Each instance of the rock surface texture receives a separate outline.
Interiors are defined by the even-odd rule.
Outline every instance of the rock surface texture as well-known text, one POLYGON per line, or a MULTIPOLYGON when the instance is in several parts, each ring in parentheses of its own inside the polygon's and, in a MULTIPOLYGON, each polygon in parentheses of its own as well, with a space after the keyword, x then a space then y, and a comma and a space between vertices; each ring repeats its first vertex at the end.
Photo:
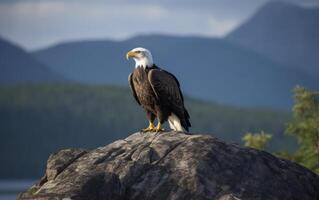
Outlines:
POLYGON ((162 133, 136 133, 123 140, 119 140, 109 145, 92 150, 74 149, 63 150, 51 155, 48 160, 46 174, 41 180, 27 191, 21 194, 18 199, 49 200, 53 199, 78 200, 218 200, 319 200, 319 177, 307 169, 289 161, 279 159, 266 152, 248 148, 242 148, 235 144, 227 144, 213 137, 204 135, 194 135, 172 132, 162 133))

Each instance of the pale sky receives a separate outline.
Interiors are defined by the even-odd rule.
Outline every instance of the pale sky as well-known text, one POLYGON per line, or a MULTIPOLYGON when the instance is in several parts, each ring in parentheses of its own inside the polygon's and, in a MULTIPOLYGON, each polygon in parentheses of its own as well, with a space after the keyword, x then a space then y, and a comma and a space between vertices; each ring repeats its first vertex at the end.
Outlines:
MULTIPOLYGON (((214 37, 219 37, 225 35, 249 17, 259 8, 270 0, 104 0, 4 0, 0 0, 0 36, 10 40, 29 50, 40 48, 64 41, 70 41, 86 39, 115 39, 119 40, 141 34, 147 34, 158 33, 178 35, 200 35, 214 37)), ((288 0, 291 2, 308 6, 319 6, 319 0, 288 0)))

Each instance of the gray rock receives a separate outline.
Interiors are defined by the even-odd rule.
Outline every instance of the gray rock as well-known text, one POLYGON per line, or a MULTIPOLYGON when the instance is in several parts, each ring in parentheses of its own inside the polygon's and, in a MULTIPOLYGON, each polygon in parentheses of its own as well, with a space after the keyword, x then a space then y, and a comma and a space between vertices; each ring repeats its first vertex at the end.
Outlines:
POLYGON ((71 149, 63 150, 50 156, 47 166, 46 175, 26 192, 20 194, 19 199, 49 200, 53 199, 78 200, 184 200, 285 200, 319 200, 319 177, 310 171, 295 163, 277 158, 266 152, 253 149, 240 147, 235 144, 227 144, 213 137, 204 135, 191 135, 174 132, 166 132, 164 133, 136 133, 123 140, 119 140, 109 145, 89 151, 78 149, 71 149))

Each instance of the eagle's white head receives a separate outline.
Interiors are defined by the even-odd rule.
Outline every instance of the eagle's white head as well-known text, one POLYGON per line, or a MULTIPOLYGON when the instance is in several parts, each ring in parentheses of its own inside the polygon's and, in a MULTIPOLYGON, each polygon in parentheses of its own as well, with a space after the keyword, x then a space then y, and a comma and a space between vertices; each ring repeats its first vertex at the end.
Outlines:
POLYGON ((153 60, 152 55, 150 51, 144 48, 140 47, 133 49, 126 54, 126 57, 127 59, 132 58, 134 59, 136 64, 135 65, 136 69, 139 66, 144 67, 142 68, 151 67, 153 64, 153 60))

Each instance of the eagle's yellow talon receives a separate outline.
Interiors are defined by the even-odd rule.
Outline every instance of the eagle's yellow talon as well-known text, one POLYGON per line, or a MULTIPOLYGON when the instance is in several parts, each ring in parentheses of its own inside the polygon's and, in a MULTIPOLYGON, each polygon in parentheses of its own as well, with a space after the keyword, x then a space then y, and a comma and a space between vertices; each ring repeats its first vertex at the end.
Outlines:
POLYGON ((162 128, 161 127, 161 123, 158 123, 158 124, 155 129, 155 132, 162 132, 166 130, 162 128))
POLYGON ((153 132, 155 129, 155 127, 153 123, 151 122, 149 122, 149 126, 147 128, 140 130, 143 132, 153 132))
POLYGON ((142 129, 141 132, 154 132, 155 129, 153 128, 144 128, 146 129, 142 129))
POLYGON ((166 130, 164 129, 160 128, 162 129, 155 129, 155 132, 164 132, 166 130))

